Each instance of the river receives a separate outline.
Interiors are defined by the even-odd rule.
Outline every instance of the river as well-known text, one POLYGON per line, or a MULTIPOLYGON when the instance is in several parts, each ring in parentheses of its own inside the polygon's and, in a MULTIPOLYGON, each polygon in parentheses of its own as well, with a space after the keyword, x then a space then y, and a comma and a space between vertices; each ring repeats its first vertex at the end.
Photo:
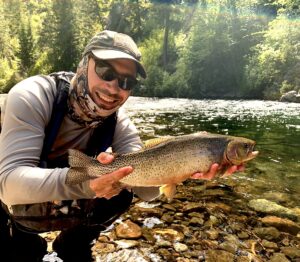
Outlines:
POLYGON ((253 100, 206 100, 172 99, 166 98, 162 99, 152 98, 131 97, 126 104, 125 108, 140 132, 142 140, 168 135, 181 135, 204 130, 209 132, 247 137, 253 139, 257 142, 256 149, 260 151, 259 157, 247 164, 245 171, 234 175, 230 179, 240 186, 242 192, 247 199, 282 195, 291 207, 299 205, 300 193, 300 104, 253 100))

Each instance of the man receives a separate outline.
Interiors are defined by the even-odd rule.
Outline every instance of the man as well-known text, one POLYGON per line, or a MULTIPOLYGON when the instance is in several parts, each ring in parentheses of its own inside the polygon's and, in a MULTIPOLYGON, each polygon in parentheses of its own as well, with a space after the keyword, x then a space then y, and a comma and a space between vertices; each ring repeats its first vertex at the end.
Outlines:
MULTIPOLYGON (((58 92, 56 77, 50 76, 35 76, 24 80, 11 89, 8 96, 5 116, 0 139, 0 196, 4 209, 12 215, 9 220, 2 209, 0 229, 8 235, 7 222, 11 222, 11 229, 7 250, 11 257, 11 261, 40 261, 46 252, 46 242, 36 234, 38 231, 63 230, 53 244, 53 248, 64 261, 91 261, 90 243, 104 229, 129 207, 132 199, 132 191, 120 188, 118 181, 132 172, 133 168, 129 166, 121 168, 109 174, 75 185, 68 185, 66 181, 71 171, 67 163, 68 149, 72 148, 93 154, 98 151, 90 151, 91 147, 96 147, 111 135, 111 140, 106 141, 106 147, 111 146, 114 152, 125 153, 141 149, 141 142, 135 127, 120 107, 125 103, 139 76, 146 78, 146 72, 140 61, 141 55, 134 41, 127 35, 111 31, 103 31, 92 38, 85 49, 75 75, 64 74, 71 81, 66 102, 66 111, 50 150, 43 159, 43 152, 50 128, 58 92), (104 127, 99 136, 97 132, 104 127)), ((141 198, 150 199, 159 195, 156 188, 135 190, 141 198)), ((208 174, 195 174, 194 178, 212 179, 219 165, 214 164, 208 174)), ((113 161, 113 156, 102 152, 97 158, 103 165, 113 161)), ((237 168, 233 167, 231 174, 237 168)))

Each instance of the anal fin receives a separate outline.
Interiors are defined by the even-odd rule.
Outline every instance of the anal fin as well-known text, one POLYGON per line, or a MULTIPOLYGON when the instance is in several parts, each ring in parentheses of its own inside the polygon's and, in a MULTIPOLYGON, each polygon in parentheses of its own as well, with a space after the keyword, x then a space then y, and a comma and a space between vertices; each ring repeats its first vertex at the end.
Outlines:
POLYGON ((174 197, 174 196, 176 192, 176 185, 174 184, 168 184, 166 185, 165 185, 161 187, 160 188, 160 192, 164 194, 167 198, 170 203, 174 197))

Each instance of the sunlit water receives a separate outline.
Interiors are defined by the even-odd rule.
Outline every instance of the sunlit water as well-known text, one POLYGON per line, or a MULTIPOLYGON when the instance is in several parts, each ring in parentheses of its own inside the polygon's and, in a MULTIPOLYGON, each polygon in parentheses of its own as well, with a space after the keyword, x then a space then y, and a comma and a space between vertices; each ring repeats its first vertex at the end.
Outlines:
POLYGON ((259 157, 253 161, 248 163, 245 172, 237 174, 232 178, 241 188, 247 198, 260 198, 269 194, 286 196, 288 200, 287 204, 292 206, 299 205, 300 195, 300 104, 253 100, 249 101, 207 100, 163 99, 131 97, 125 106, 127 110, 140 132, 142 139, 147 139, 167 135, 180 135, 205 130, 210 132, 248 137, 257 141, 257 148, 260 152, 259 157))

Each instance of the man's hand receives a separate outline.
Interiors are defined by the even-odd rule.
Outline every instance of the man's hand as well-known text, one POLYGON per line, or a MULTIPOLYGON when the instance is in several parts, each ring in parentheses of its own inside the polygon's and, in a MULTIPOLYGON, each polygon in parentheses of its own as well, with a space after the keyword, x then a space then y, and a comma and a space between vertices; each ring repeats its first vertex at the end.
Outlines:
MULTIPOLYGON (((219 168, 219 164, 215 163, 213 164, 212 164, 209 171, 205 173, 196 173, 191 176, 192 179, 197 179, 212 180, 216 175, 219 168)), ((232 165, 234 166, 229 167, 224 174, 224 175, 220 176, 223 178, 231 175, 235 172, 244 170, 244 165, 238 165, 240 166, 232 165)))
MULTIPOLYGON (((126 166, 128 167, 123 167, 111 173, 103 175, 101 177, 94 179, 90 180, 90 188, 95 192, 96 196, 96 197, 109 199, 116 195, 118 195, 122 189, 123 189, 119 180, 131 173, 134 169, 130 166, 126 166)), ((110 154, 106 153, 103 152, 98 155, 97 159, 100 163, 104 164, 108 164, 112 162, 114 160, 114 156, 110 154)))

